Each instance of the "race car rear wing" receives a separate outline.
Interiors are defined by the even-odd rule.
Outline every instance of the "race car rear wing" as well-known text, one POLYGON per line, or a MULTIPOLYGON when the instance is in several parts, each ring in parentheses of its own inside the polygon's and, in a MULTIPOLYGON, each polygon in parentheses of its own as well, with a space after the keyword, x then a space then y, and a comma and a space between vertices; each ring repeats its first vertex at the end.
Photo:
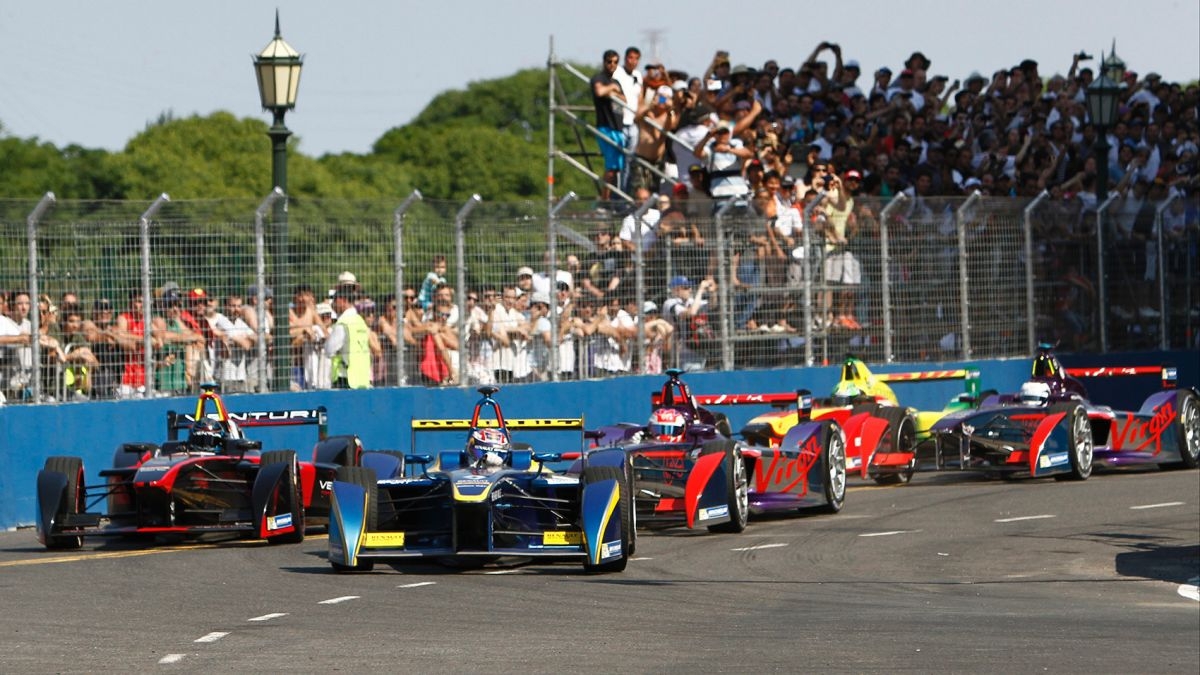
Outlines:
MULTIPOLYGON (((813 396, 809 390, 802 389, 794 392, 782 393, 732 394, 719 394, 693 395, 696 404, 703 407, 730 405, 769 405, 780 407, 796 405, 798 409, 805 411, 811 411, 813 404, 813 396)), ((652 402, 656 407, 662 403, 662 396, 656 393, 652 395, 652 402)))
POLYGON ((168 440, 178 440, 179 431, 190 429, 198 418, 206 417, 225 422, 232 422, 236 428, 298 426, 317 426, 318 441, 324 441, 328 436, 327 411, 323 405, 312 409, 301 409, 266 411, 226 411, 222 403, 215 412, 206 413, 202 410, 192 413, 176 411, 167 411, 168 440))
POLYGON ((1130 366, 1083 368, 1064 368, 1066 374, 1073 377, 1086 378, 1135 376, 1160 375, 1163 389, 1176 389, 1178 376, 1176 367, 1170 364, 1165 364, 1160 366, 1130 366))
POLYGON ((954 370, 938 370, 895 373, 873 373, 875 378, 886 383, 903 383, 954 380, 964 380, 965 394, 972 398, 978 397, 980 392, 980 371, 972 369, 956 369, 954 370))
POLYGON ((529 431, 580 431, 580 447, 583 448, 585 428, 583 417, 577 418, 517 418, 487 419, 481 418, 469 419, 411 419, 411 440, 410 447, 415 452, 417 445, 417 433, 424 432, 469 431, 474 428, 506 428, 510 431, 514 430, 529 431))

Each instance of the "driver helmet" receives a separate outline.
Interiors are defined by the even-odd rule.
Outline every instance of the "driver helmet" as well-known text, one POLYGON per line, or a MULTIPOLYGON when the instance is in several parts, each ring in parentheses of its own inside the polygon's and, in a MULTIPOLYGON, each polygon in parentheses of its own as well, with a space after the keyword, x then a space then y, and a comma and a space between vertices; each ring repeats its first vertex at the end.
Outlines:
POLYGON ((659 408, 652 413, 648 426, 649 435, 659 441, 678 442, 683 440, 684 433, 687 422, 686 416, 679 410, 672 408, 659 408))
POLYGON ((863 393, 860 387, 856 384, 852 382, 841 382, 835 388, 833 392, 833 400, 836 405, 848 405, 854 401, 854 399, 862 395, 863 393))
POLYGON ((195 450, 216 452, 222 449, 225 433, 220 423, 216 419, 204 418, 194 423, 190 431, 187 443, 190 449, 195 450))
POLYGON ((1035 406, 1041 406, 1046 404, 1049 400, 1051 393, 1049 385, 1043 382, 1033 381, 1028 381, 1021 386, 1017 395, 1017 399, 1021 404, 1035 406))
POLYGON ((505 431, 500 429, 483 428, 472 430, 467 447, 467 452, 471 459, 476 461, 482 459, 490 453, 498 453, 507 452, 510 448, 508 435, 505 431))

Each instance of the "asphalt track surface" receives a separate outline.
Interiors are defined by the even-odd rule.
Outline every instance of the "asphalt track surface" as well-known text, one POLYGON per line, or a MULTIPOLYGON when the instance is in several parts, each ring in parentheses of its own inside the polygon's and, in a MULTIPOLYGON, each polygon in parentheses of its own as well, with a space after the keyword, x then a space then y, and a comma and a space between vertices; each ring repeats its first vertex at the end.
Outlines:
POLYGON ((432 566, 378 567, 372 574, 334 575, 325 560, 326 538, 313 535, 301 545, 270 546, 260 542, 228 542, 149 547, 91 539, 80 552, 43 552, 30 529, 0 534, 0 673, 85 671, 502 673, 625 672, 977 672, 1200 673, 1200 606, 1194 585, 1200 577, 1200 471, 1152 471, 1094 476, 1086 482, 999 481, 968 474, 920 474, 905 487, 852 486, 842 514, 754 519, 743 535, 716 535, 679 529, 641 533, 636 556, 623 575, 587 576, 575 565, 510 565, 463 572, 432 566))

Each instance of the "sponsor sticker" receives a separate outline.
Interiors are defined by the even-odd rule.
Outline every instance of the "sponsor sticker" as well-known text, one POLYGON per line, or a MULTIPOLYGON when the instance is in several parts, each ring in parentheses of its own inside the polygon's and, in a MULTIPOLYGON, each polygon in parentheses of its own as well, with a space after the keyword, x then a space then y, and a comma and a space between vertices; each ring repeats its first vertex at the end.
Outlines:
POLYGON ((1049 465, 1054 466, 1065 464, 1069 462, 1069 455, 1066 453, 1059 453, 1057 454, 1049 455, 1049 465))
POLYGON ((276 516, 269 516, 267 520, 267 530, 277 530, 292 526, 292 514, 288 513, 276 516))
POLYGON ((620 541, 603 543, 601 547, 601 558, 602 560, 620 556, 622 551, 622 546, 620 541))
POLYGON ((1045 455, 1039 456, 1039 468, 1047 468, 1051 466, 1050 461, 1050 457, 1045 455))
POLYGON ((722 505, 722 506, 700 509, 699 520, 705 520, 728 516, 728 505, 722 505))
POLYGON ((551 545, 580 545, 582 542, 582 533, 577 531, 547 531, 543 533, 543 544, 548 546, 551 545))
POLYGON ((403 547, 405 542, 405 532, 375 532, 365 534, 364 543, 364 547, 385 547, 396 548, 403 547))

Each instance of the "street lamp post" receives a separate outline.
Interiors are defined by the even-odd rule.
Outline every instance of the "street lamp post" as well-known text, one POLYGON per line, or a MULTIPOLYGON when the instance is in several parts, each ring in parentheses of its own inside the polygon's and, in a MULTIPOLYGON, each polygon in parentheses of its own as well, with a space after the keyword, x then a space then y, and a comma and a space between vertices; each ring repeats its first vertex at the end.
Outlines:
MULTIPOLYGON (((275 19, 275 34, 271 41, 253 60, 262 107, 273 114, 273 123, 267 133, 272 142, 272 189, 280 189, 285 197, 274 204, 273 219, 279 229, 275 279, 279 292, 288 293, 282 282, 290 269, 287 214, 287 140, 291 133, 284 124, 285 113, 295 107, 302 66, 303 57, 281 37, 278 10, 275 19)), ((287 311, 279 311, 275 318, 276 353, 281 356, 287 354, 289 349, 287 311)), ((290 375, 290 360, 286 367, 275 369, 276 377, 275 390, 285 389, 290 375)))
POLYGON ((1125 64, 1113 53, 1103 61, 1099 76, 1087 87, 1086 96, 1089 115, 1092 122, 1097 128, 1097 139, 1095 147, 1097 154, 1097 175, 1096 188, 1097 202, 1102 203, 1108 196, 1108 162, 1110 146, 1107 140, 1107 131, 1115 121, 1120 91, 1119 79, 1125 64))

